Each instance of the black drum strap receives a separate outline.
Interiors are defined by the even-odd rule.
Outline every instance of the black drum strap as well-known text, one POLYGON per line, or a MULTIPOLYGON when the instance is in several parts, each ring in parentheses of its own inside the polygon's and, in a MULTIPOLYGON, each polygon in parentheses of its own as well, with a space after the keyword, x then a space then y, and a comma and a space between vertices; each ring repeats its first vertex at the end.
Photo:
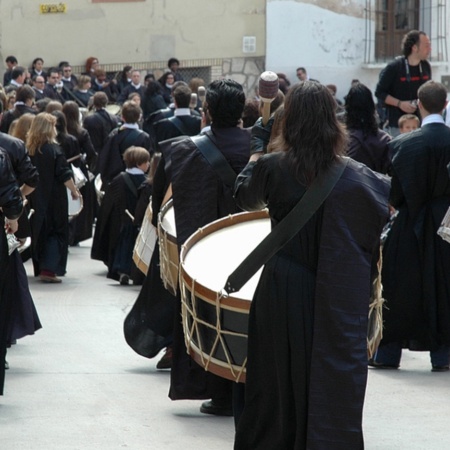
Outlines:
POLYGON ((224 290, 229 293, 237 292, 249 281, 252 276, 295 236, 314 214, 323 203, 331 192, 347 166, 349 158, 345 157, 342 160, 334 164, 324 176, 316 178, 297 204, 289 213, 246 258, 235 270, 228 278, 224 290))
POLYGON ((228 162, 218 147, 208 135, 198 135, 200 136, 191 137, 192 140, 204 157, 220 177, 225 185, 234 189, 234 185, 237 177, 237 175, 228 162))

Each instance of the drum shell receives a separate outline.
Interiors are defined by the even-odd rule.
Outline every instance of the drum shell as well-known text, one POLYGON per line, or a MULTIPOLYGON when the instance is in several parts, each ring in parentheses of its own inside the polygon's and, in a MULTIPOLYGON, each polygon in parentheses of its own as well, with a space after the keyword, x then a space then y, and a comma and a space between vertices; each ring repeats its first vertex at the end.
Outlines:
POLYGON ((143 222, 138 234, 133 251, 133 260, 135 264, 142 273, 147 274, 154 248, 157 239, 156 230, 152 223, 152 215, 151 200, 145 212, 143 222))
POLYGON ((185 336, 186 346, 191 357, 206 370, 224 378, 241 382, 245 381, 248 326, 248 317, 252 301, 238 297, 239 293, 229 295, 225 295, 210 289, 192 278, 185 264, 186 257, 191 248, 205 237, 223 228, 224 224, 230 225, 262 219, 267 219, 267 229, 270 230, 270 223, 266 210, 252 213, 241 213, 213 222, 192 235, 183 246, 180 255, 180 288, 181 292, 183 325, 185 336))
MULTIPOLYGON (((158 215, 158 239, 160 250, 160 270, 161 276, 164 286, 172 295, 176 296, 178 288, 179 258, 177 239, 176 234, 171 233, 165 226, 165 224, 174 211, 173 208, 173 202, 171 198, 161 209, 158 215)), ((175 230, 175 223, 173 223, 173 227, 175 230)))

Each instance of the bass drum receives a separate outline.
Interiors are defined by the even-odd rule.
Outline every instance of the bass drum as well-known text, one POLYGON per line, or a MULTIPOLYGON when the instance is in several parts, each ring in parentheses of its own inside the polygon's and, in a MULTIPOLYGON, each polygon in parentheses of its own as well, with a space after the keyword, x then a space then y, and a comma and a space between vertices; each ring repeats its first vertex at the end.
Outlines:
POLYGON ((272 228, 267 211, 258 211, 235 214, 211 223, 195 232, 183 245, 180 255, 180 286, 182 305, 182 320, 187 350, 192 358, 205 369, 219 376, 238 382, 245 382, 247 354, 248 318, 252 298, 261 274, 262 268, 238 292, 228 295, 222 290, 228 277, 245 258, 267 235, 272 228))

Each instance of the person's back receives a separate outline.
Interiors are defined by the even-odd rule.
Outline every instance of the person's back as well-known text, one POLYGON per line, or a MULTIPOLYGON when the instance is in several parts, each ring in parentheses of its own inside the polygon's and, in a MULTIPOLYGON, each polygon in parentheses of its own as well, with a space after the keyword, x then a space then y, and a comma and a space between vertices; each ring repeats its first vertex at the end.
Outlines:
POLYGON ((152 141, 149 135, 145 132, 139 129, 137 123, 141 114, 141 109, 133 102, 127 100, 122 109, 122 116, 124 123, 120 128, 112 131, 108 137, 107 140, 98 157, 98 170, 101 176, 103 183, 107 183, 126 168, 122 156, 127 149, 132 146, 145 148, 151 156, 154 152, 152 141))
POLYGON ((450 313, 448 309, 450 286, 450 277, 444 268, 450 266, 450 246, 437 235, 437 230, 450 205, 450 181, 448 171, 450 160, 450 129, 446 127, 441 114, 446 104, 447 90, 442 84, 429 81, 418 90, 420 112, 423 119, 421 128, 396 138, 390 143, 394 156, 392 162, 392 186, 389 203, 398 211, 383 248, 383 293, 387 307, 383 314, 384 323, 383 338, 372 366, 379 367, 399 368, 403 348, 429 350, 432 368, 436 372, 449 370, 450 327, 450 313))

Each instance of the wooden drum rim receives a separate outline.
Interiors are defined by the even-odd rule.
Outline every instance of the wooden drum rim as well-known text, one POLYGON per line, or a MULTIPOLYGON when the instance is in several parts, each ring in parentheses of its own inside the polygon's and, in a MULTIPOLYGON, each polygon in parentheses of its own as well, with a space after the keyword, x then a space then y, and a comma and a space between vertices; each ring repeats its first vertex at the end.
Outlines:
MULTIPOLYGON (((180 257, 180 266, 179 264, 180 276, 186 285, 190 287, 195 283, 195 292, 196 296, 215 306, 218 292, 207 287, 191 277, 187 272, 185 268, 185 259, 192 247, 204 238, 213 233, 231 226, 256 220, 266 219, 270 218, 266 209, 261 211, 245 212, 230 215, 212 222, 199 229, 188 238, 181 248, 180 257)), ((240 298, 232 294, 221 297, 220 302, 220 306, 226 309, 239 312, 250 312, 251 301, 240 298)))

